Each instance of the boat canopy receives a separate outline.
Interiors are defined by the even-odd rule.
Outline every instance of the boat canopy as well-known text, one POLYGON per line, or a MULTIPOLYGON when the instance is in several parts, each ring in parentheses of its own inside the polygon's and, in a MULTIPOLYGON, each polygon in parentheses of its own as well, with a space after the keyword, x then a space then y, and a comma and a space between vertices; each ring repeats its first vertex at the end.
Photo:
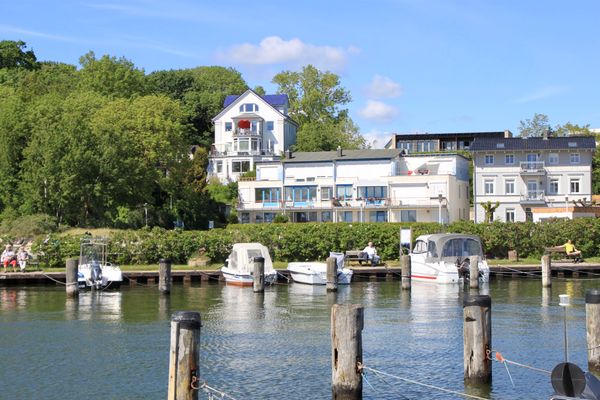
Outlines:
POLYGON ((235 243, 227 261, 227 266, 231 269, 238 271, 240 273, 252 273, 254 266, 253 262, 254 257, 264 257, 264 272, 267 273, 274 271, 272 261, 267 247, 259 243, 235 243))
POLYGON ((476 255, 483 258, 481 240, 477 235, 455 234, 434 234, 430 235, 425 235, 417 237, 412 253, 415 254, 421 254, 425 253, 426 262, 448 261, 455 262, 457 259, 462 260, 471 256, 476 255))

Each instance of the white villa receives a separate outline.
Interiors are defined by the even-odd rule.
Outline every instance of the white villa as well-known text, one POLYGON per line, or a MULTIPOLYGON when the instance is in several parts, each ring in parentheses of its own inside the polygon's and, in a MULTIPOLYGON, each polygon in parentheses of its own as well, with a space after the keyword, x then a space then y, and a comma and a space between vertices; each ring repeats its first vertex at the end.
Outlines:
POLYGON ((227 96, 224 102, 224 108, 213 120, 215 132, 215 140, 209 156, 208 177, 216 176, 223 183, 237 180, 241 174, 253 170, 256 162, 275 160, 296 141, 297 124, 288 115, 289 105, 288 96, 284 94, 260 96, 252 90, 248 90, 240 96, 227 96))
POLYGON ((592 197, 591 177, 592 173, 592 160, 596 145, 594 137, 536 137, 534 138, 489 138, 475 139, 470 148, 473 154, 474 170, 473 184, 474 190, 475 222, 484 222, 486 216, 483 203, 500 203, 493 216, 493 220, 506 221, 538 221, 548 217, 573 218, 572 202, 579 200, 591 201, 592 197))
POLYGON ((336 150, 338 151, 292 153, 287 151, 286 158, 278 161, 256 163, 256 179, 238 181, 239 200, 237 211, 241 223, 253 223, 272 222, 277 214, 286 214, 291 222, 434 222, 445 223, 469 218, 469 161, 461 155, 448 153, 440 154, 407 155, 399 149, 355 150, 336 150))

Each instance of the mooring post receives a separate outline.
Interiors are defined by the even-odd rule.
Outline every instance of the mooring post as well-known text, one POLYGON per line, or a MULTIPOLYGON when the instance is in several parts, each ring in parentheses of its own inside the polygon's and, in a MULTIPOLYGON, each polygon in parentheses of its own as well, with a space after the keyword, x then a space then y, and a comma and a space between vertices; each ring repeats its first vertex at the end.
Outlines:
POLYGON ((66 261, 66 293, 68 297, 77 297, 79 292, 78 281, 78 266, 79 258, 68 258, 66 261))
POLYGON ((600 373, 600 289, 591 289, 586 291, 586 325, 587 337, 588 359, 588 369, 596 373, 600 373))
POLYGON ((475 289, 479 288, 479 270, 478 266, 479 260, 479 256, 475 255, 470 257, 469 272, 469 287, 475 289))
POLYGON ((552 283, 551 282, 551 260, 549 255, 543 255, 541 259, 542 277, 542 287, 551 287, 552 283))
POLYGON ((199 346, 201 323, 201 317, 199 312, 184 311, 180 311, 172 314, 171 321, 170 356, 169 369, 168 400, 198 400, 199 374, 199 346))
POLYGON ((337 263, 337 259, 334 257, 328 257, 326 261, 326 276, 327 280, 326 285, 326 290, 329 292, 334 292, 338 290, 338 284, 337 263))
POLYGON ((171 264, 170 260, 160 259, 159 262, 159 286, 158 284, 159 293, 164 294, 169 294, 171 290, 172 279, 171 274, 171 264))
POLYGON ((463 355, 464 359, 464 380, 468 383, 487 383, 491 381, 492 377, 492 363, 488 353, 491 349, 492 334, 491 329, 491 298, 487 295, 476 295, 466 297, 463 302, 463 334, 464 350, 463 355))
POLYGON ((260 293, 264 292, 265 285, 264 272, 264 257, 254 257, 253 274, 253 289, 255 293, 260 293))
POLYGON ((409 255, 400 255, 401 269, 401 288, 404 290, 411 290, 411 260, 409 255))
POLYGON ((362 331, 364 324, 364 310, 361 305, 351 304, 336 304, 332 305, 331 318, 332 358, 332 395, 334 400, 355 400, 362 399, 362 375, 359 368, 359 363, 362 363, 362 331))

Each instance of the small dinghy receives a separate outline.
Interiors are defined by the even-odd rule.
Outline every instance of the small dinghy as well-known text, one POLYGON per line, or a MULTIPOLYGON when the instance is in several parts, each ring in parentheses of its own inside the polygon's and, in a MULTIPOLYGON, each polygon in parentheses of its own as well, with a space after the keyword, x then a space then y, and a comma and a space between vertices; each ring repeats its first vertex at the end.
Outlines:
MULTIPOLYGON (((312 285, 325 285, 327 282, 327 264, 322 262, 314 262, 308 261, 306 262, 292 262, 288 264, 288 270, 294 282, 312 285)), ((343 253, 330 252, 330 257, 336 258, 337 268, 338 284, 350 284, 353 273, 352 270, 344 267, 344 261, 345 257, 343 253)))

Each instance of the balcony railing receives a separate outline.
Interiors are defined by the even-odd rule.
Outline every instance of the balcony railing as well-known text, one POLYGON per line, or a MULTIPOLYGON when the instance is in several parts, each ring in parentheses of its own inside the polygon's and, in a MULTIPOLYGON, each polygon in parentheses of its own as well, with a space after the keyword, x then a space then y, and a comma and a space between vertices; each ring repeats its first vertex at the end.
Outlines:
POLYGON ((253 131, 250 129, 238 128, 232 131, 232 135, 235 137, 243 136, 244 137, 258 137, 262 136, 262 132, 258 131, 253 131))
MULTIPOLYGON (((402 198, 374 198, 370 200, 358 199, 341 199, 321 200, 289 201, 259 202, 238 202, 238 209, 276 209, 280 210, 287 209, 342 209, 351 210, 387 208, 406 208, 437 209, 440 205, 439 200, 432 200, 428 198, 416 198, 412 199, 402 198)), ((441 205, 445 209, 447 205, 445 198, 441 205)))
POLYGON ((521 203, 526 203, 533 204, 544 203, 545 201, 545 191, 541 190, 536 190, 538 191, 529 191, 526 193, 521 195, 521 200, 520 198, 521 203))
POLYGON ((221 151, 212 149, 209 154, 212 157, 238 156, 271 156, 275 155, 273 151, 264 149, 265 150, 259 150, 237 151, 230 150, 226 151, 221 151))
POLYGON ((545 163, 542 161, 536 161, 534 162, 520 162, 520 168, 521 174, 527 174, 534 175, 545 174, 546 172, 545 167, 545 163))

